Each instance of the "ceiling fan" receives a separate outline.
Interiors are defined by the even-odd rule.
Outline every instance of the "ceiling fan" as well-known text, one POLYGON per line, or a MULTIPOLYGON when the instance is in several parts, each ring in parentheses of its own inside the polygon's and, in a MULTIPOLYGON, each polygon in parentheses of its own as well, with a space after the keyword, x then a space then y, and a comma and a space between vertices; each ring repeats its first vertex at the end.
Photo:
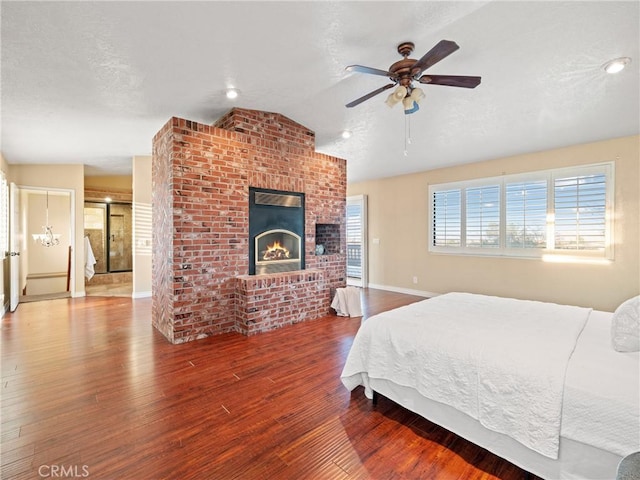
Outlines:
POLYGON ((413 87, 414 81, 424 84, 428 84, 470 88, 474 88, 482 82, 480 76, 432 75, 421 75, 424 71, 460 48, 454 41, 442 40, 418 60, 408 58, 415 48, 414 42, 404 42, 397 46, 397 51, 403 58, 390 66, 388 71, 359 65, 347 66, 345 70, 389 77, 392 82, 369 93, 347 104, 347 109, 356 106, 380 93, 397 85, 396 89, 389 97, 386 102, 390 107, 402 100, 405 108, 405 113, 412 113, 418 110, 418 102, 424 95, 421 89, 413 87))

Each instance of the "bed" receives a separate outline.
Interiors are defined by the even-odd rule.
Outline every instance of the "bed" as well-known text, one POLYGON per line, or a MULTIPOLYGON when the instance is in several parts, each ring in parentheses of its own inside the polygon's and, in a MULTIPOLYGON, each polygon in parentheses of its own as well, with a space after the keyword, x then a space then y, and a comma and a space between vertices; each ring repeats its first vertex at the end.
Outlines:
MULTIPOLYGON (((618 314, 565 305, 454 292, 398 308, 364 320, 356 335, 341 375, 342 382, 350 391, 361 385, 368 399, 379 394, 540 477, 547 479, 615 479, 618 463, 623 457, 640 449, 640 354, 631 347, 618 352, 612 345, 612 324, 618 314)), ((638 299, 632 306, 637 316, 638 299)))

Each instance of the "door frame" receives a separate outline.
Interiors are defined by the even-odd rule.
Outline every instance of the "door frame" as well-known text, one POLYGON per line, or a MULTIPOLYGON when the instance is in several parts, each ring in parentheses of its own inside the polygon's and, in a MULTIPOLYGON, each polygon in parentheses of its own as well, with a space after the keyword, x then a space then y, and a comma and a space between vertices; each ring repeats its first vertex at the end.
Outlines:
POLYGON ((361 276, 359 280, 355 278, 347 276, 347 285, 351 285, 366 288, 368 287, 368 223, 367 204, 368 202, 367 195, 363 194, 359 195, 348 196, 346 200, 347 205, 350 204, 358 204, 361 208, 361 237, 360 241, 361 249, 361 276))
POLYGON ((2 310, 0 317, 4 315, 9 310, 10 304, 10 281, 9 277, 10 267, 10 255, 9 222, 9 184, 4 171, 0 170, 0 213, 2 221, 0 223, 0 237, 1 241, 0 250, 0 307, 2 310))
POLYGON ((56 192, 69 194, 70 203, 69 208, 70 227, 69 236, 71 251, 70 280, 70 293, 72 297, 75 296, 76 241, 76 204, 75 189, 42 186, 24 185, 17 185, 11 181, 10 188, 10 199, 9 203, 10 215, 9 241, 11 246, 11 252, 19 255, 12 255, 10 262, 10 288, 11 292, 10 311, 15 311, 19 302, 20 270, 20 263, 19 254, 21 245, 21 241, 26 242, 27 238, 21 238, 21 235, 17 228, 20 218, 13 218, 21 215, 21 207, 19 198, 19 194, 21 190, 29 191, 56 192))

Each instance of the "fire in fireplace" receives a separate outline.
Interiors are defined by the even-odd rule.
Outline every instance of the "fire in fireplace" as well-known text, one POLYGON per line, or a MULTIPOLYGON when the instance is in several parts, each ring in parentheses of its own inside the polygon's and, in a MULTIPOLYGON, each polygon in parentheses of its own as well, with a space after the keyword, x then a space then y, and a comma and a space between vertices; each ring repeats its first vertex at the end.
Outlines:
POLYGON ((264 274, 300 270, 304 269, 304 194, 261 189, 250 187, 249 216, 249 245, 251 246, 249 254, 249 274, 264 274))
POLYGON ((256 274, 260 274, 299 270, 301 269, 300 258, 301 242, 301 238, 293 232, 281 229, 277 229, 262 233, 255 238, 256 264, 256 274))

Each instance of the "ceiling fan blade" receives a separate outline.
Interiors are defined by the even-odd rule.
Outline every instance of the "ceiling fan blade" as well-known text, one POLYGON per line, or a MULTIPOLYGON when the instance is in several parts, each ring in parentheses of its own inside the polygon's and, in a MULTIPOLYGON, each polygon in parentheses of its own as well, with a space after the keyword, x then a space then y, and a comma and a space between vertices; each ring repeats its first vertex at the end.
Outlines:
POLYGON ((345 105, 348 108, 354 107, 380 93, 396 85, 391 83, 377 89, 351 102, 345 105))
POLYGON ((384 76, 393 77, 393 73, 379 69, 358 65, 351 65, 345 68, 348 71, 353 71, 363 73, 378 75, 384 76))
POLYGON ((422 72, 448 56, 460 48, 455 42, 447 40, 442 40, 436 45, 412 66, 412 75, 414 78, 422 72))
POLYGON ((417 80, 421 83, 428 84, 450 86, 468 88, 474 88, 481 83, 481 77, 477 76, 466 76, 444 75, 424 75, 417 80))

